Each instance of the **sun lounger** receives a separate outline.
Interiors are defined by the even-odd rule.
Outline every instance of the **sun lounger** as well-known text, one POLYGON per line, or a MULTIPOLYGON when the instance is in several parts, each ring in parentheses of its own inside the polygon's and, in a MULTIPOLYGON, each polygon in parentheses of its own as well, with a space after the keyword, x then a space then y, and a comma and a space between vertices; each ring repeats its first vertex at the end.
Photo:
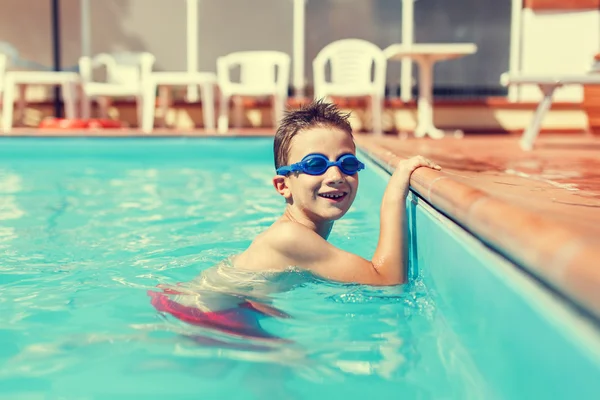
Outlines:
POLYGON ((562 75, 548 75, 544 76, 538 75, 525 75, 505 73, 501 75, 500 81, 503 86, 526 84, 536 84, 541 90, 544 95, 536 110, 533 118, 529 126, 524 132, 519 144, 523 150, 532 150, 535 141, 539 133, 541 123, 546 113, 551 107, 553 95, 556 89, 565 85, 600 84, 600 74, 562 75))

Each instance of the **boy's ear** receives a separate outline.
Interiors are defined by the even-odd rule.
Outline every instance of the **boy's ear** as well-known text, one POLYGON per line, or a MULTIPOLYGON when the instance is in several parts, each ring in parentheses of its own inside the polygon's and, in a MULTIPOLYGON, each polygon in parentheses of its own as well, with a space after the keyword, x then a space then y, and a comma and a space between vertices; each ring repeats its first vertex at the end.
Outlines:
POLYGON ((272 181, 275 188, 277 192, 285 198, 288 199, 291 197, 291 192, 287 184, 287 180, 284 176, 278 175, 276 175, 273 179, 272 181))

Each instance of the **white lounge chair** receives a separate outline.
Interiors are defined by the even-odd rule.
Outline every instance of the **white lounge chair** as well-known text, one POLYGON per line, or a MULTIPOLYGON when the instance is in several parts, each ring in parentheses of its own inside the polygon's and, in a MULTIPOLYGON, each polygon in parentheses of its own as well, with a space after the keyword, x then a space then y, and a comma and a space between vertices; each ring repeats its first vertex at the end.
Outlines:
POLYGON ((533 118, 529 126, 524 132, 520 141, 520 145, 522 149, 528 151, 533 149, 534 143, 539 133, 542 120, 551 107, 554 93, 557 88, 568 85, 600 84, 600 74, 562 75, 549 75, 545 76, 537 75, 526 75, 505 73, 501 75, 500 81, 503 86, 527 84, 533 84, 538 86, 543 93, 543 97, 536 110, 533 118))
POLYGON ((378 134, 382 133, 382 120, 383 104, 385 93, 385 83, 387 62, 383 50, 374 44, 361 39, 342 39, 329 44, 320 51, 313 61, 314 96, 316 100, 330 96, 369 96, 371 100, 372 126, 374 132, 378 134), (326 65, 330 63, 330 79, 326 80, 326 65))

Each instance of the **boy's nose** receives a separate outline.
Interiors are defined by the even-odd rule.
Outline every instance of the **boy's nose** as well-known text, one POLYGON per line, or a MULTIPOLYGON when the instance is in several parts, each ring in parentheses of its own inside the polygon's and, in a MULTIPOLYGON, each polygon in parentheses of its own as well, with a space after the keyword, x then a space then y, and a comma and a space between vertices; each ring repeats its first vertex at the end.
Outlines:
POLYGON ((330 184, 338 184, 343 183, 344 179, 343 175, 338 167, 334 166, 332 166, 327 170, 326 175, 326 182, 330 184))

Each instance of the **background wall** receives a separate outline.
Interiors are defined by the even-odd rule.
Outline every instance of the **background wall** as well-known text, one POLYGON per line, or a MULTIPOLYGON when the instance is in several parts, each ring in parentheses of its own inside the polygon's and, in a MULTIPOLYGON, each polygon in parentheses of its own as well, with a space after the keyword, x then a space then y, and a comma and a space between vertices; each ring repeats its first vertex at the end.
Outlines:
MULTIPOLYGON (((417 42, 475 42, 480 48, 476 55, 438 65, 435 76, 436 94, 440 96, 472 96, 506 93, 498 84, 499 75, 508 69, 510 18, 510 0, 415 0, 415 38, 417 42)), ((120 50, 148 50, 157 56, 157 70, 184 70, 186 66, 186 0, 92 0, 92 53, 120 50)), ((199 5, 199 65, 202 70, 215 71, 216 58, 231 51, 261 49, 273 49, 292 53, 292 0, 200 0, 199 5)), ((350 37, 366 39, 382 47, 401 41, 402 0, 307 0, 306 45, 305 69, 308 83, 312 81, 312 60, 321 48, 333 40, 350 37)), ((0 7, 0 40, 11 42, 19 49, 25 58, 48 65, 52 65, 50 14, 50 0, 2 0, 0 7)), ((62 65, 67 67, 75 65, 81 52, 79 0, 61 0, 62 65)), ((388 83, 393 93, 397 93, 400 76, 400 64, 395 62, 388 65, 388 83)))

